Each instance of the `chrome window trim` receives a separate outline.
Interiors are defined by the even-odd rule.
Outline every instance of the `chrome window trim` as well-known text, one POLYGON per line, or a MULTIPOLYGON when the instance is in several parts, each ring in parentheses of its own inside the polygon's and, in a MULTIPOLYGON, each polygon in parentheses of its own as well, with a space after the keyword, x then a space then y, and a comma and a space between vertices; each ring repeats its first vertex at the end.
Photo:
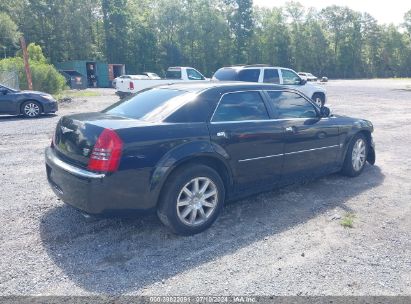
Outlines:
POLYGON ((320 150, 329 149, 339 147, 339 148, 342 146, 338 145, 331 145, 333 146, 328 146, 317 148, 310 149, 298 151, 284 153, 280 154, 264 156, 260 157, 245 159, 240 160, 237 162, 245 162, 263 159, 272 158, 282 156, 297 154, 308 152, 310 152, 320 150))
POLYGON ((286 118, 282 119, 276 119, 258 120, 251 120, 233 121, 228 121, 214 122, 210 122, 210 124, 221 124, 234 123, 232 124, 239 123, 249 123, 266 122, 280 121, 297 120, 301 120, 314 119, 312 118, 286 118))
MULTIPOLYGON (((268 92, 285 92, 294 93, 300 96, 306 100, 310 104, 314 107, 318 115, 320 114, 318 106, 310 99, 306 96, 300 92, 295 90, 289 89, 253 89, 251 90, 241 90, 229 92, 224 93, 220 98, 214 110, 209 122, 211 124, 239 123, 261 122, 274 121, 298 120, 316 119, 314 118, 272 118, 261 120, 251 120, 229 121, 220 121, 216 122, 212 121, 216 111, 220 104, 223 97, 228 94, 248 92, 259 92, 262 99, 270 118, 270 110, 266 107, 272 105, 267 105, 262 94, 268 95, 268 92)), ((322 119, 328 119, 331 117, 326 117, 328 118, 318 116, 317 118, 322 119)), ((268 98, 268 96, 265 97, 268 98)))

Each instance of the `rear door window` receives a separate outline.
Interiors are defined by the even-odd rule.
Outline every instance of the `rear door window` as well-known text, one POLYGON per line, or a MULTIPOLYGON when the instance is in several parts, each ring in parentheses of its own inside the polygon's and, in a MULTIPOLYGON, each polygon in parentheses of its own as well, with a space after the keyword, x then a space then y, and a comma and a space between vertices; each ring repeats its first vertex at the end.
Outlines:
POLYGON ((270 83, 279 84, 280 82, 279 73, 277 69, 265 69, 264 72, 264 78, 263 82, 266 83, 270 83))
POLYGON ((265 105, 261 96, 259 92, 253 91, 243 92, 231 93, 224 95, 219 104, 213 116, 212 121, 215 122, 244 121, 251 120, 268 120, 269 116, 265 105))
POLYGON ((277 111, 279 120, 280 119, 305 118, 317 118, 317 113, 313 105, 300 95, 296 93, 291 92, 277 91, 268 91, 269 100, 277 111))
POLYGON ((258 82, 260 74, 260 69, 244 69, 239 72, 238 77, 240 81, 251 82, 258 82))

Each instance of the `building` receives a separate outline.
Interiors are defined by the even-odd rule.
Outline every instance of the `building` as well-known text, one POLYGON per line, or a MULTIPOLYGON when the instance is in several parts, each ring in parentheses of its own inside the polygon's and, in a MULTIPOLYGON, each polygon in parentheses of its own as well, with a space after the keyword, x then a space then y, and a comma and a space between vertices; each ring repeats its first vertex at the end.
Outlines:
POLYGON ((73 61, 68 61, 57 63, 56 66, 59 70, 66 71, 75 71, 85 77, 87 83, 87 87, 93 87, 106 88, 111 87, 112 80, 115 78, 125 74, 125 64, 109 64, 101 61, 79 60, 71 60, 73 61))

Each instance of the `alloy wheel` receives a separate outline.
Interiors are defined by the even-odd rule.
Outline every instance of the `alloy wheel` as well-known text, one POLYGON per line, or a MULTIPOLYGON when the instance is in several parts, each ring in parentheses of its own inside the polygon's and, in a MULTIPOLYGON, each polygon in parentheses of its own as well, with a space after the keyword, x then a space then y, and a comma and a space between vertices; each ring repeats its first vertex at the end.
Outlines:
POLYGON ((352 161, 353 169, 357 172, 361 170, 364 165, 366 161, 366 145, 363 139, 359 138, 355 143, 353 147, 352 154, 352 161))
POLYGON ((177 199, 177 214, 179 218, 185 225, 196 226, 204 224, 211 216, 217 207, 218 201, 218 190, 216 185, 210 178, 204 177, 197 177, 188 182, 181 190, 177 199))
POLYGON ((29 117, 35 117, 39 115, 40 113, 40 107, 35 103, 30 103, 32 102, 28 103, 24 106, 24 113, 29 117))

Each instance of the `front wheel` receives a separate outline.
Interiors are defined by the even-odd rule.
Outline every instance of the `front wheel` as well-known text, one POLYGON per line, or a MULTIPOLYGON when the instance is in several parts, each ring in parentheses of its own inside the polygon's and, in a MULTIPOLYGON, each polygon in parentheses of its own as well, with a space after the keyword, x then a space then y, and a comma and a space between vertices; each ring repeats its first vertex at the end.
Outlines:
POLYGON ((352 140, 348 148, 347 152, 342 171, 343 174, 347 176, 354 177, 360 175, 364 169, 367 160, 368 150, 368 144, 365 136, 361 134, 357 134, 352 140))
POLYGON ((225 195, 225 190, 224 185, 218 173, 210 167, 202 165, 189 165, 181 168, 171 174, 166 183, 160 202, 157 213, 161 221, 175 233, 182 235, 192 235, 202 232, 210 227, 217 218, 223 206, 225 195))
POLYGON ((41 107, 39 103, 35 101, 26 101, 22 106, 22 113, 25 117, 32 118, 38 117, 41 113, 41 107))

